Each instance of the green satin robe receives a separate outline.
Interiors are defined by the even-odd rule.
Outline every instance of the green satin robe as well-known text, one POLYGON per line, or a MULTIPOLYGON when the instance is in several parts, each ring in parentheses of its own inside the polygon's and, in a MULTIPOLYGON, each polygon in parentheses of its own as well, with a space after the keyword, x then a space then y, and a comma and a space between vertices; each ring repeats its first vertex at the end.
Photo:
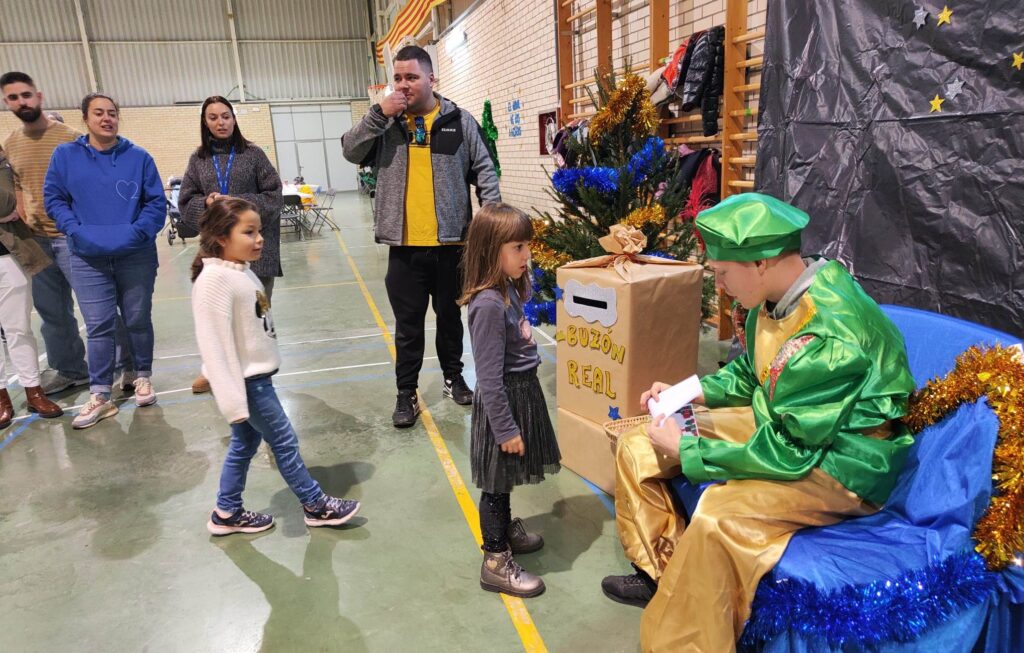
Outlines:
POLYGON ((880 505, 887 501, 913 440, 903 423, 892 422, 892 434, 882 439, 865 435, 905 415, 909 394, 915 390, 901 333, 841 264, 831 261, 820 269, 802 299, 806 316, 777 352, 761 352, 771 356, 771 364, 756 375, 754 367, 760 332, 762 344, 773 341, 764 334, 773 326, 763 308, 750 311, 746 324, 747 351, 716 373, 701 379, 706 407, 752 406, 757 428, 745 445, 704 438, 683 437, 679 447, 683 473, 693 482, 736 479, 799 480, 817 466, 864 500, 880 505))

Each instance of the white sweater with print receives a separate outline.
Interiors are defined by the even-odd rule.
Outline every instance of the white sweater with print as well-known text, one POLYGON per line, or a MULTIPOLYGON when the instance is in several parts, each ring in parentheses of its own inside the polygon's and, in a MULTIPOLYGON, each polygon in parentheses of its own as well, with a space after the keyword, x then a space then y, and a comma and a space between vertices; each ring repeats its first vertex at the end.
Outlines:
POLYGON ((192 292, 192 305, 197 340, 202 360, 202 372, 209 381, 218 407, 230 423, 247 420, 249 416, 245 378, 276 372, 280 365, 280 358, 272 319, 262 284, 248 266, 214 258, 205 258, 202 271, 196 280, 192 292))

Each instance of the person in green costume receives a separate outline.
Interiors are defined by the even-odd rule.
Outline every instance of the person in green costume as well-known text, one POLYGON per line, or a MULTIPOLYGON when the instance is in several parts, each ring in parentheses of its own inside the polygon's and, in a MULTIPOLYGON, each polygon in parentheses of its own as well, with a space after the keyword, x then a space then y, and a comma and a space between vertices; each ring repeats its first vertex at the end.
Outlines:
MULTIPOLYGON (((601 585, 607 596, 620 602, 646 607, 640 624, 643 651, 731 652, 743 629, 758 582, 780 559, 791 536, 801 528, 826 525, 877 511, 891 493, 913 440, 900 421, 914 386, 901 333, 840 263, 819 258, 800 258, 801 232, 810 219, 806 213, 773 197, 755 193, 738 194, 701 213, 696 220, 717 285, 750 311, 745 325, 746 352, 714 374, 703 377, 695 414, 698 436, 683 435, 676 419, 666 417, 622 434, 617 448, 616 520, 625 552, 637 574, 606 577, 601 585), (693 483, 719 481, 704 492, 688 525, 676 512, 667 481, 681 472, 693 483)), ((641 399, 642 406, 669 386, 657 382, 641 399)))

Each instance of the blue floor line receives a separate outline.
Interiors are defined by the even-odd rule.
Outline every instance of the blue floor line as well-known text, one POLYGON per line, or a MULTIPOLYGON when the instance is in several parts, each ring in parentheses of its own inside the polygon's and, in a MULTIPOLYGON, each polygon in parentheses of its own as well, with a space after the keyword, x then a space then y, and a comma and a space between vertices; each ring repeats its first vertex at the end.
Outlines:
POLYGON ((31 424, 39 419, 38 414, 33 414, 27 418, 0 442, 0 450, 2 450, 12 442, 26 430, 31 424))
POLYGON ((611 496, 606 493, 601 489, 583 477, 579 478, 598 498, 613 517, 615 516, 615 510, 614 503, 611 496))

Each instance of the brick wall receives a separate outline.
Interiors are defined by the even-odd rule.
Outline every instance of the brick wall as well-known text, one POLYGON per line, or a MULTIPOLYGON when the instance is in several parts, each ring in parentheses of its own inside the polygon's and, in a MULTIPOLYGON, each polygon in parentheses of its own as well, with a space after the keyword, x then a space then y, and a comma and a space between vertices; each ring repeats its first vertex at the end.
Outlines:
MULTIPOLYGON (((502 191, 505 200, 523 208, 554 209, 554 204, 544 191, 551 185, 542 166, 553 167, 550 158, 539 154, 538 114, 555 109, 558 103, 558 92, 554 6, 550 0, 487 0, 455 26, 466 33, 466 43, 452 54, 446 53, 445 38, 438 45, 439 82, 437 90, 480 118, 484 98, 491 98, 495 122, 499 127, 498 150, 503 172, 502 191), (508 102, 519 99, 522 136, 512 137, 510 133, 508 102)), ((648 70, 649 20, 646 0, 616 0, 613 4, 613 63, 617 69, 628 60, 633 70, 648 70)), ((725 0, 678 0, 670 4, 670 51, 695 31, 725 23, 725 0)), ((577 78, 590 77, 597 64, 596 51, 595 14, 591 14, 576 23, 574 61, 577 78)), ((750 0, 748 4, 748 30, 764 27, 767 0, 750 0)), ((577 0, 573 6, 573 14, 593 5, 591 0, 577 0)), ((761 43, 752 43, 750 56, 761 55, 761 43)), ((580 113, 593 110, 583 103, 575 105, 580 113)), ((752 83, 760 79, 755 73, 748 81, 752 83)), ((749 98, 756 105, 756 94, 749 98)), ((578 97, 587 95, 581 90, 578 97)))
POLYGON ((467 16, 456 28, 466 31, 466 43, 449 55, 444 40, 437 44, 438 78, 437 90, 480 120, 485 99, 491 99, 493 117, 499 131, 497 146, 502 171, 501 186, 504 200, 529 212, 531 208, 548 209, 554 205, 542 190, 551 183, 542 166, 552 167, 549 157, 540 155, 538 115, 556 109, 558 104, 553 7, 551 0, 488 0, 467 16), (509 118, 518 112, 522 134, 513 137, 509 118), (516 100, 520 103, 519 111, 509 111, 509 103, 516 100))
POLYGON ((350 102, 353 125, 357 124, 368 112, 371 105, 369 101, 360 100, 350 102))
MULTIPOLYGON (((120 134, 144 148, 153 156, 163 180, 183 174, 190 156, 199 143, 199 106, 176 106, 171 107, 147 107, 125 108, 121 110, 120 134)), ((245 137, 262 147, 276 168, 277 159, 269 105, 248 103, 244 106, 236 106, 238 123, 245 137)), ((12 130, 21 128, 20 122, 10 111, 3 111, 0 115, 0 143, 12 130)), ((78 109, 59 109, 67 124, 83 132, 85 128, 78 109)))

